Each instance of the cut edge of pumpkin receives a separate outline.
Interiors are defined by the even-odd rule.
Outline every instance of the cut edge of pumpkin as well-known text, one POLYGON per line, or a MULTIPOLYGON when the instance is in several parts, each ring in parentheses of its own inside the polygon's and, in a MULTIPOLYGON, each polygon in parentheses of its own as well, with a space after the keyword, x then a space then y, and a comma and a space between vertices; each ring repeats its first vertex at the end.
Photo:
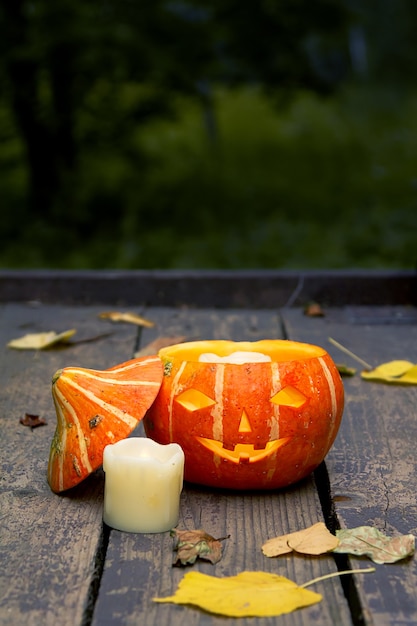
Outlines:
MULTIPOLYGON (((168 361, 178 358, 187 361, 198 362, 201 354, 208 353, 215 353, 221 358, 229 356, 237 351, 246 352, 255 352, 264 354, 270 357, 273 362, 282 362, 294 360, 318 358, 326 355, 327 351, 323 348, 317 345, 282 339, 272 339, 274 340, 244 341, 238 342, 226 340, 205 340, 181 343, 168 346, 161 349, 158 354, 163 360, 168 361)), ((259 362, 255 364, 264 365, 269 363, 259 362)))

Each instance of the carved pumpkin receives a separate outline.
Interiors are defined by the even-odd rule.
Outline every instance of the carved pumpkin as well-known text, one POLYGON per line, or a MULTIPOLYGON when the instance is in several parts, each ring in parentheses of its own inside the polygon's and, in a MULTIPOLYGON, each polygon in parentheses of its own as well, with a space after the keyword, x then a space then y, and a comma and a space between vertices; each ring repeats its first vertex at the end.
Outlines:
POLYGON ((131 360, 103 371, 74 367, 67 367, 56 372, 52 380, 52 393, 57 416, 57 425, 51 445, 47 476, 50 487, 55 492, 62 492, 79 483, 95 470, 102 465, 104 447, 127 437, 134 429, 156 397, 162 381, 163 370, 160 358, 155 355, 131 360))
POLYGON ((342 416, 344 400, 343 384, 334 362, 324 349, 313 345, 284 340, 265 340, 257 342, 201 341, 179 344, 162 349, 159 353, 164 365, 164 377, 158 396, 144 418, 146 434, 160 443, 177 442, 183 448, 185 456, 185 480, 210 486, 237 489, 269 489, 282 487, 298 481, 314 470, 324 458, 336 437, 342 416))

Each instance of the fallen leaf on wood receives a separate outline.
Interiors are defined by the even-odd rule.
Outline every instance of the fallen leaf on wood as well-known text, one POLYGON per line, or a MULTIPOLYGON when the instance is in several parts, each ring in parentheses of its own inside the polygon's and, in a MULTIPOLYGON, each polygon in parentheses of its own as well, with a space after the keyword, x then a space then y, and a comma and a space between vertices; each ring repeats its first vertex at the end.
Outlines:
POLYGON ((304 313, 306 316, 315 317, 324 317, 325 315, 324 311, 320 304, 319 304, 315 302, 310 302, 304 309, 304 313))
POLYGON ((319 522, 309 527, 299 531, 277 537, 269 540, 262 546, 262 550, 265 555, 269 557, 273 557, 289 553, 293 551, 304 554, 313 555, 320 555, 334 550, 339 543, 338 537, 330 533, 323 522, 319 522))
POLYGON ((278 536, 269 540, 263 544, 262 549, 263 554, 268 557, 274 557, 293 552, 293 550, 288 544, 288 537, 291 535, 281 535, 283 536, 278 536))
POLYGON ((314 605, 322 600, 322 595, 303 588, 285 577, 269 573, 257 571, 253 572, 245 571, 235 576, 219 578, 196 572, 188 572, 180 582, 174 595, 163 598, 153 598, 155 602, 168 602, 176 604, 188 604, 201 608, 210 613, 232 617, 259 616, 276 616, 290 612, 303 607, 314 605))
POLYGON ((396 562, 412 555, 415 549, 415 538, 412 534, 393 537, 388 537, 377 529, 370 526, 362 526, 352 529, 343 529, 335 531, 340 543, 333 552, 368 556, 374 562, 380 564, 396 562))
POLYGON ((174 550, 178 553, 173 564, 178 565, 194 564, 197 558, 207 560, 214 564, 220 560, 222 555, 222 546, 221 542, 229 537, 218 539, 214 538, 203 530, 182 530, 172 529, 170 535, 175 538, 174 550))
POLYGON ((153 341, 147 344, 135 353, 134 356, 136 358, 157 354, 162 348, 184 342, 187 336, 177 336, 175 337, 159 337, 153 341))
POLYGON ((366 368, 361 374, 361 378, 365 380, 400 385, 417 385, 417 365, 407 360, 395 360, 381 364, 374 368, 366 362, 335 340, 329 337, 329 341, 334 345, 359 362, 366 368))
POLYGON ((154 322, 138 314, 130 312, 122 312, 113 311, 109 312, 104 312, 99 314, 100 319, 107 319, 113 322, 125 322, 137 325, 151 328, 155 326, 154 322))
POLYGON ((311 555, 318 555, 333 551, 339 542, 336 536, 334 535, 328 530, 323 522, 319 522, 303 530, 291 534, 288 540, 288 545, 295 551, 299 553, 311 555))
POLYGON ((29 427, 32 429, 43 425, 47 425, 47 421, 42 418, 41 418, 37 415, 36 415, 25 413, 25 417, 19 420, 22 425, 29 427))
POLYGON ((24 350, 38 350, 49 348, 60 343, 67 343, 72 336, 76 333, 76 329, 71 329, 58 334, 54 331, 36 333, 24 335, 24 336, 10 341, 7 345, 10 348, 24 350))
POLYGON ((355 375, 357 371, 356 368, 350 367, 344 364, 337 364, 336 362, 336 366, 341 376, 348 376, 350 377, 355 375))
POLYGON ((365 370, 361 373, 361 377, 366 380, 377 382, 381 382, 393 384, 406 385, 417 385, 417 365, 405 360, 396 360, 381 364, 375 368, 370 370, 365 370))

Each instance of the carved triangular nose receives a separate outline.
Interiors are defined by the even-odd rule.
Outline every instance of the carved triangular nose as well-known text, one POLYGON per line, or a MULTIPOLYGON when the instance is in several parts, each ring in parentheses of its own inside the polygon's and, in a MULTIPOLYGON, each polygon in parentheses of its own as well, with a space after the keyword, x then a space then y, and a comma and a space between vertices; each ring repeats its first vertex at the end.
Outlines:
POLYGON ((252 432, 252 429, 248 418, 245 412, 243 410, 239 426, 239 433, 247 433, 252 432))

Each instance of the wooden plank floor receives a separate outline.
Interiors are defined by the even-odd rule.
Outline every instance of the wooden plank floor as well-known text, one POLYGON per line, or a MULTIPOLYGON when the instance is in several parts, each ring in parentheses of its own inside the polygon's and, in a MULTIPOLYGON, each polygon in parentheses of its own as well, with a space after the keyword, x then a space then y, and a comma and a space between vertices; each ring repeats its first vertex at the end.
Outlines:
MULTIPOLYGON (((188 607, 152 603, 152 597, 172 594, 185 570, 172 567, 172 541, 168 533, 145 535, 122 533, 102 527, 103 474, 100 470, 66 496, 52 495, 46 481, 46 465, 56 420, 51 395, 51 377, 60 366, 75 365, 103 369, 132 357, 136 351, 157 337, 219 338, 236 340, 285 337, 323 345, 339 363, 349 360, 328 343, 329 334, 373 364, 396 358, 417 362, 417 324, 391 319, 391 312, 352 310, 329 309, 325 318, 306 318, 300 309, 270 310, 229 310, 157 307, 138 311, 156 322, 155 328, 138 330, 130 325, 105 323, 96 316, 103 307, 69 307, 25 303, 0 305, 0 443, 2 468, 0 478, 0 625, 131 625, 163 626, 167 624, 214 625, 226 621, 188 607), (26 333, 77 328, 74 344, 67 348, 37 352, 19 352, 6 348, 7 341, 26 333), (25 413, 39 414, 49 423, 32 431, 18 422, 25 413)), ((369 523, 389 533, 417 533, 417 482, 415 445, 417 433, 417 389, 392 387, 366 382, 357 377, 345 379, 346 408, 339 435, 320 472, 292 488, 272 493, 230 493, 186 485, 182 494, 180 528, 202 527, 215 536, 231 535, 224 545, 224 557, 216 566, 200 561, 194 568, 218 575, 234 574, 245 569, 258 569, 285 575, 299 583, 336 570, 338 565, 332 557, 266 559, 259 548, 266 539, 325 519, 330 524, 351 527, 369 523)), ((417 576, 415 560, 377 567, 376 573, 348 578, 344 591, 339 577, 314 587, 324 598, 320 604, 276 619, 237 619, 238 625, 286 625, 401 625, 417 623, 417 576)), ((350 565, 364 567, 371 563, 364 559, 351 559, 350 565)))
MULTIPOLYGON (((345 379, 346 406, 341 428, 335 444, 326 459, 326 463, 337 521, 343 527, 371 525, 390 535, 417 533, 417 387, 399 387, 365 381, 357 376, 345 379)), ((287 333, 292 339, 317 343, 327 349, 336 362, 346 363, 361 370, 361 366, 329 343, 328 337, 335 339, 373 366, 395 359, 408 360, 417 364, 417 328, 415 310, 380 307, 376 309, 359 307, 342 310, 330 310, 324 318, 308 318, 298 310, 286 310, 283 315, 287 333)), ((357 577, 356 582, 365 617, 377 626, 417 625, 417 563, 415 558, 398 564, 377 566, 375 574, 357 577)), ((363 566, 363 559, 351 559, 353 566, 363 566)))
MULTIPOLYGON (((266 494, 247 494, 229 493, 186 486, 183 493, 179 528, 203 528, 214 537, 231 536, 224 546, 224 556, 216 566, 199 561, 193 567, 203 572, 219 576, 236 574, 246 569, 276 572, 301 583, 336 570, 333 559, 295 558, 269 559, 262 554, 261 547, 266 539, 307 526, 318 521, 324 520, 314 480, 311 476, 300 485, 287 490, 266 494)), ((185 572, 181 569, 172 567, 172 539, 166 534, 155 536, 132 535, 111 531, 105 567, 93 621, 94 626, 109 624, 160 626, 176 623, 197 626, 223 624, 224 618, 210 616, 196 609, 152 603, 152 597, 171 595, 185 572)), ((266 337, 278 339, 281 335, 280 319, 276 311, 243 311, 149 309, 146 316, 157 321, 157 328, 142 332, 143 345, 162 332, 168 336, 184 334, 193 339, 203 338, 243 340, 255 340, 266 337)), ((353 623, 338 579, 317 586, 316 591, 326 594, 326 602, 280 618, 281 624, 302 626, 310 624, 331 625, 337 623, 341 626, 353 623)), ((248 619, 236 620, 239 625, 261 623, 268 626, 276 623, 276 618, 248 619)))
POLYGON ((78 307, 71 309, 58 306, 29 305, 4 305, 0 307, 0 433, 1 459, 0 510, 0 624, 76 625, 81 623, 89 600, 90 588, 94 575, 96 555, 102 540, 102 478, 89 480, 65 497, 52 494, 46 481, 46 470, 50 443, 55 427, 55 415, 51 394, 51 377, 58 368, 71 364, 92 367, 107 367, 130 356, 137 332, 132 327, 104 325, 97 317, 98 309, 78 307), (6 347, 7 342, 26 333, 54 330, 61 331, 76 327, 78 340, 87 340, 104 332, 113 332, 109 336, 95 342, 86 341, 65 349, 33 352, 12 350, 6 347), (49 423, 33 430, 18 423, 26 413, 38 415, 49 423))

